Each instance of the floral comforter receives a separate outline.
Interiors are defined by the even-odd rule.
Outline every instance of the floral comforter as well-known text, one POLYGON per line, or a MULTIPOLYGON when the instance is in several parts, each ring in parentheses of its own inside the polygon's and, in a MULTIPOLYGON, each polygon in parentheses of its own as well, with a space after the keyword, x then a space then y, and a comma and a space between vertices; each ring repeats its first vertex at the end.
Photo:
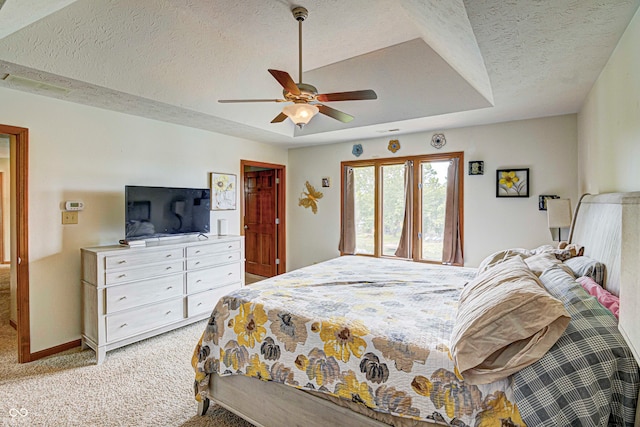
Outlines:
POLYGON ((449 340, 455 319, 459 294, 464 284, 475 276, 475 269, 432 265, 404 261, 345 256, 269 279, 231 293, 219 301, 195 350, 192 363, 196 372, 195 390, 197 400, 207 390, 210 374, 228 375, 239 374, 324 393, 362 404, 376 411, 397 416, 461 426, 501 426, 501 420, 510 420, 515 425, 524 425, 514 403, 510 378, 481 386, 465 384, 455 368, 449 350, 449 340))

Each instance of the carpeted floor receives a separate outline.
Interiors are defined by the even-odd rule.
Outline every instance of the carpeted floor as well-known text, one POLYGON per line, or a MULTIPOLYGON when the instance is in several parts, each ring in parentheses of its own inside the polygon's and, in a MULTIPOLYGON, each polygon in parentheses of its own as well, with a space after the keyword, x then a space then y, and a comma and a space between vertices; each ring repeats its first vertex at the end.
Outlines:
POLYGON ((15 330, 9 326, 9 286, 0 282, 0 426, 128 426, 248 427, 252 425, 219 407, 213 405, 204 417, 196 416, 197 406, 192 392, 193 374, 190 362, 193 349, 204 328, 204 321, 108 353, 105 362, 99 366, 95 365, 94 351, 76 349, 26 364, 17 364, 17 340, 15 330))

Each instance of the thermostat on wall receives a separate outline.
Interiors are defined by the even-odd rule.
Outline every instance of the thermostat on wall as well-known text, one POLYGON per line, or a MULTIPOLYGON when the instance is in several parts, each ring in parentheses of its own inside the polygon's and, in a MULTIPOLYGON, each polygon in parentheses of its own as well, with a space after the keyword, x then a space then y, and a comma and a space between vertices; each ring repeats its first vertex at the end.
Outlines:
POLYGON ((78 211, 83 209, 84 207, 84 203, 80 201, 66 201, 65 204, 65 210, 70 211, 78 211))

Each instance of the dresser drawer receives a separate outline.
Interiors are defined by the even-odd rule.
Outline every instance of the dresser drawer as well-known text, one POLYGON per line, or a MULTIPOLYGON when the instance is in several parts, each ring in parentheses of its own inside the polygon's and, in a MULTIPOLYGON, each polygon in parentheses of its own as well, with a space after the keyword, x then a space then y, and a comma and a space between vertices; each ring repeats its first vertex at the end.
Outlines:
POLYGON ((106 336, 108 342, 114 341, 148 331, 161 326, 184 319, 183 298, 179 298, 148 306, 132 311, 127 311, 110 315, 106 317, 106 336))
POLYGON ((230 292, 241 288, 240 283, 235 283, 223 286, 215 289, 187 296, 187 314, 189 317, 200 314, 207 313, 211 313, 220 298, 230 292))
POLYGON ((138 268, 113 271, 107 271, 105 274, 105 284, 110 285, 122 283, 134 280, 144 279, 152 277, 165 275, 173 273, 178 273, 183 271, 184 264, 182 260, 175 261, 158 264, 149 265, 142 268, 138 268))
POLYGON ((206 245, 192 246, 186 248, 186 254, 188 258, 192 257, 196 257, 223 252, 239 250, 241 246, 241 242, 238 240, 234 240, 230 241, 210 244, 206 245))
POLYGON ((211 268, 204 270, 199 270, 191 272, 187 272, 187 293, 191 293, 203 291, 208 289, 215 288, 234 282, 241 282, 240 263, 235 263, 211 268))
POLYGON ((183 275, 179 274, 130 284, 110 287, 106 288, 106 313, 108 314, 133 307, 168 299, 174 297, 183 295, 183 275))
POLYGON ((115 255, 105 256, 105 269, 133 267, 139 266, 143 264, 159 263, 160 262, 183 258, 183 248, 172 248, 174 249, 169 249, 154 251, 137 252, 136 249, 131 249, 115 255))
POLYGON ((196 258, 188 258, 186 262, 187 266, 187 270, 190 270, 208 267, 237 261, 241 260, 240 252, 234 252, 230 253, 218 253, 196 258))

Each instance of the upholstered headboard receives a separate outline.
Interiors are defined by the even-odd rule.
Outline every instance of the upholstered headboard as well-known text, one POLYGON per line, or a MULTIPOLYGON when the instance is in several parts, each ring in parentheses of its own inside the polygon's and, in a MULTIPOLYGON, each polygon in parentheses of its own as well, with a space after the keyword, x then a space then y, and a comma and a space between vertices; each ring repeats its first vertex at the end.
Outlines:
POLYGON ((584 255, 604 263, 607 271, 605 286, 610 292, 620 297, 620 307, 619 328, 634 353, 636 360, 640 361, 640 289, 640 192, 630 192, 628 193, 610 193, 595 195, 584 195, 576 208, 570 235, 570 242, 584 246, 584 255))

